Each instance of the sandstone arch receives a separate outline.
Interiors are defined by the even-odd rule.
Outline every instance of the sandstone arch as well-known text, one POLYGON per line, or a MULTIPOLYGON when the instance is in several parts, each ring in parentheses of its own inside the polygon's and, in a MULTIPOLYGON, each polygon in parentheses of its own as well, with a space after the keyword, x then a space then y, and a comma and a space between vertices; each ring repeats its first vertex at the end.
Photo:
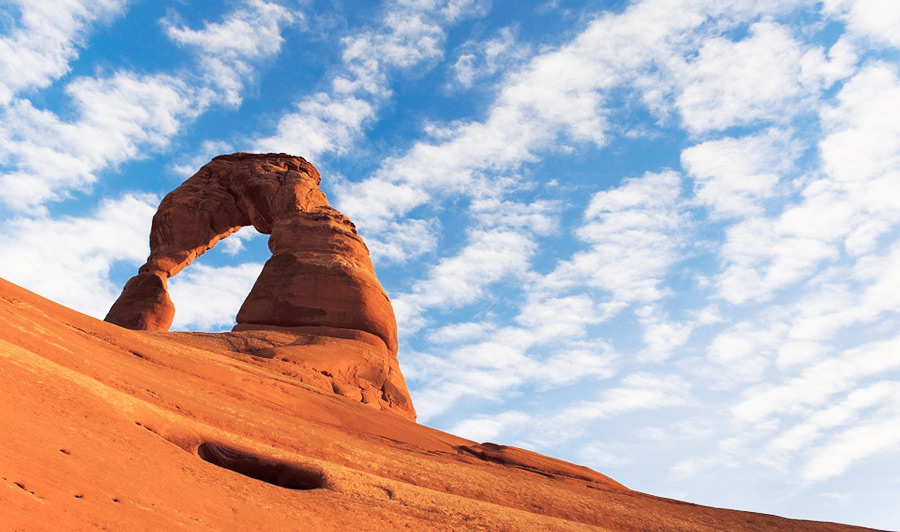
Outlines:
POLYGON ((235 352, 253 355, 258 364, 267 360, 306 385, 414 420, 416 415, 397 358, 397 328, 390 301, 378 281, 366 247, 348 218, 330 206, 320 188, 320 173, 303 158, 284 154, 234 154, 216 157, 163 199, 152 221, 149 258, 136 275, 130 279, 105 318, 109 322, 135 330, 168 331, 176 311, 167 291, 167 281, 226 236, 249 224, 270 237, 268 243, 272 254, 238 313, 234 331, 227 333, 181 333, 184 341, 208 349, 213 346, 226 356, 235 352))
POLYGON ((339 337, 342 332, 361 331, 378 337, 394 356, 397 351, 396 323, 390 302, 377 279, 366 247, 348 218, 328 205, 327 199, 319 187, 319 172, 303 158, 284 154, 259 154, 237 153, 216 157, 163 199, 153 219, 150 238, 150 256, 137 275, 129 280, 104 320, 130 329, 167 331, 171 325, 175 310, 167 292, 167 281, 222 239, 244 226, 253 225, 259 232, 270 235, 268 245, 273 254, 238 313, 236 330, 265 327, 298 328, 307 331, 333 330, 339 337))

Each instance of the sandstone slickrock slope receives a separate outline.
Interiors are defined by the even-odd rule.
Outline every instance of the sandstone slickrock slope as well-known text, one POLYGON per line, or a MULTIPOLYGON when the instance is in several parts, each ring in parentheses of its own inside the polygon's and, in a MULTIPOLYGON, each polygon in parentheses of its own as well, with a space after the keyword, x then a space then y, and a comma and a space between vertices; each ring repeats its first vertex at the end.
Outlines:
POLYGON ((390 303, 378 282, 365 246, 348 219, 327 205, 316 170, 302 159, 285 155, 233 155, 216 158, 163 200, 153 222, 150 259, 127 284, 105 323, 65 308, 0 279, 0 528, 27 531, 153 530, 230 531, 399 531, 735 531, 849 532, 860 528, 698 506, 636 492, 593 470, 513 447, 471 441, 418 425, 396 358, 396 325, 390 303), (272 255, 240 311, 234 331, 223 333, 168 333, 174 310, 167 292, 167 280, 224 237, 247 224, 269 234, 272 255))
MULTIPOLYGON (((632 491, 596 471, 512 447, 468 441, 377 410, 299 379, 298 364, 245 347, 257 340, 207 334, 134 331, 87 317, 0 279, 0 529, 25 531, 170 530, 213 531, 347 531, 469 531, 749 531, 846 532, 862 529, 846 525, 790 520, 768 515, 697 506, 632 491)), ((313 337, 306 348, 322 357, 337 356, 348 347, 340 337, 313 337)))
POLYGON ((152 221, 149 259, 129 281, 107 315, 106 321, 134 330, 169 331, 175 310, 167 292, 167 281, 218 242, 243 227, 251 225, 263 234, 269 234, 270 257, 238 314, 234 333, 209 337, 242 352, 292 362, 302 370, 303 381, 414 420, 415 414, 397 359, 397 327, 390 301, 377 279, 366 247, 349 218, 331 207, 319 186, 321 178, 315 167, 302 158, 285 154, 238 153, 216 157, 163 199, 152 221), (339 350, 333 348, 336 342, 344 346, 339 350))

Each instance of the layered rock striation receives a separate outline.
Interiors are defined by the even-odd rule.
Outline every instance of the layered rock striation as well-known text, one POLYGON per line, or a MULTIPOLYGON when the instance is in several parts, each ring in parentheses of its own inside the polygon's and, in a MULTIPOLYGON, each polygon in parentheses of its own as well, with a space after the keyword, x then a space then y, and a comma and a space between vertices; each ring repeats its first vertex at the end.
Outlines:
POLYGON ((293 347, 310 345, 310 337, 323 336, 354 343, 345 350, 359 356, 339 357, 340 361, 321 359, 307 369, 326 375, 333 381, 320 384, 348 397, 361 397, 363 402, 414 418, 412 405, 397 361, 397 335, 396 322, 390 301, 377 279, 367 248, 349 218, 329 206, 326 196, 319 188, 321 178, 314 166, 302 158, 285 154, 258 154, 238 153, 216 157, 163 199, 152 221, 149 259, 129 281, 104 320, 134 330, 168 331, 176 311, 167 291, 167 281, 222 239, 250 224, 261 233, 270 235, 268 244, 272 254, 237 315, 235 330, 227 335, 234 345, 244 345, 253 356, 265 345, 267 354, 300 364, 306 363, 293 347))

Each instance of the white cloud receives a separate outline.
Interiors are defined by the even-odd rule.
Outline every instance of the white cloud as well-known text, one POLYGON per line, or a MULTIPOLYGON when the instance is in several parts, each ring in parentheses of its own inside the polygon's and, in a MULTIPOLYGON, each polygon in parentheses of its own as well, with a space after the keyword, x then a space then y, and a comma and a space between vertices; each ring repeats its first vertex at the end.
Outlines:
POLYGON ((884 2, 877 0, 827 0, 823 2, 826 13, 839 16, 847 21, 849 30, 853 34, 870 39, 874 44, 883 46, 900 47, 900 7, 894 2, 884 2))
POLYGON ((823 109, 822 115, 826 136, 819 146, 824 176, 809 183, 802 192, 801 201, 784 209, 779 216, 771 218, 755 217, 730 227, 721 253, 727 265, 718 280, 720 296, 733 303, 770 298, 776 290, 814 274, 824 260, 839 260, 842 250, 856 256, 871 250, 879 238, 900 222, 900 206, 887 198, 900 197, 900 121, 894 120, 886 110, 900 108, 900 83, 896 70, 884 64, 876 63, 861 70, 847 81, 837 96, 838 105, 823 109))
MULTIPOLYGON (((900 397, 900 385, 890 381, 881 381, 852 390, 842 401, 831 404, 825 403, 822 408, 772 439, 766 447, 763 461, 778 466, 795 457, 797 452, 804 451, 825 439, 824 448, 815 449, 812 453, 805 476, 821 475, 819 479, 841 472, 848 466, 850 461, 846 460, 842 462, 831 459, 826 459, 828 447, 832 447, 839 441, 846 439, 847 434, 835 434, 827 432, 841 426, 846 430, 859 425, 861 420, 868 418, 867 412, 877 407, 876 416, 883 419, 885 415, 900 422, 900 413, 898 401, 900 397)), ((876 434, 873 439, 880 442, 876 447, 897 445, 900 441, 891 441, 891 431, 876 434)), ((871 419, 865 424, 873 423, 871 419)))
POLYGON ((604 379, 612 377, 617 371, 616 364, 619 358, 607 343, 597 340, 590 341, 575 341, 561 342, 551 355, 538 363, 532 372, 531 378, 536 381, 536 390, 540 392, 572 384, 589 378, 604 379))
POLYGON ((491 0, 449 0, 444 3, 441 11, 442 15, 450 21, 456 21, 462 18, 473 16, 484 16, 490 11, 491 5, 491 0))
POLYGON ((797 223, 780 223, 776 220, 752 218, 731 227, 726 231, 726 241, 721 249, 721 254, 727 261, 727 265, 717 280, 719 294, 730 303, 741 303, 753 299, 765 300, 771 297, 773 291, 809 276, 814 273, 822 260, 839 258, 839 251, 827 243, 827 236, 813 231, 814 219, 804 216, 814 214, 788 211, 784 215, 795 218, 797 223))
POLYGON ((468 341, 472 341, 485 335, 496 329, 496 325, 483 321, 478 322, 471 322, 455 323, 431 330, 428 334, 428 338, 430 342, 438 344, 455 344, 468 341))
POLYGON ((256 230, 251 224, 242 228, 225 239, 220 241, 219 244, 223 246, 223 251, 228 255, 235 256, 244 250, 245 243, 257 238, 264 236, 256 230))
POLYGON ((0 238, 0 276, 57 302, 98 318, 103 318, 122 288, 109 282, 109 271, 118 261, 136 267, 143 263, 149 253, 148 238, 151 220, 158 200, 154 196, 126 195, 119 199, 102 201, 94 213, 85 217, 64 216, 60 217, 14 218, 5 222, 4 231, 0 238))
MULTIPOLYGON (((610 378, 615 374, 618 357, 610 345, 601 340, 583 340, 584 330, 577 332, 570 337, 560 337, 554 330, 548 338, 542 330, 533 330, 527 327, 487 328, 478 329, 467 327, 465 332, 479 334, 465 343, 453 344, 444 357, 419 354, 411 355, 403 367, 412 369, 407 374, 410 383, 420 420, 424 421, 450 410, 454 404, 464 398, 477 397, 481 400, 502 402, 514 390, 521 390, 527 386, 533 386, 537 393, 568 386, 584 380, 610 378), (427 382, 428 386, 420 389, 415 386, 419 382, 427 382)), ((558 323, 566 322, 567 318, 576 323, 582 318, 574 314, 565 314, 556 318, 558 323)))
POLYGON ((479 442, 497 441, 499 436, 511 428, 529 424, 532 420, 530 416, 524 412, 512 411, 508 411, 494 416, 480 416, 462 421, 449 430, 452 433, 479 442))
POLYGON ((671 475, 682 479, 693 476, 704 470, 725 467, 729 472, 733 472, 739 465, 741 459, 735 456, 740 456, 741 451, 736 452, 736 448, 741 448, 740 441, 734 438, 729 438, 724 440, 720 440, 712 452, 699 457, 695 457, 678 461, 669 468, 671 475))
POLYGON ((298 20, 300 16, 277 3, 260 0, 246 0, 243 6, 227 14, 222 22, 204 24, 202 29, 191 29, 172 20, 164 20, 163 24, 168 36, 179 45, 195 49, 205 76, 205 83, 210 83, 223 94, 226 102, 234 106, 241 104, 241 90, 254 73, 253 62, 278 54, 283 42, 282 32, 284 27, 298 20))
POLYGON ((715 379, 721 384, 731 385, 743 381, 756 381, 774 362, 780 371, 788 371, 830 357, 834 340, 851 327, 875 323, 900 311, 900 246, 896 243, 883 254, 867 256, 852 266, 827 270, 814 278, 789 302, 765 307, 755 320, 738 322, 717 334, 709 345, 707 351, 708 359, 729 369, 717 373, 728 377, 715 379))
POLYGON ((628 449, 624 444, 614 442, 596 441, 582 447, 578 452, 582 460, 591 467, 597 470, 603 470, 609 468, 618 467, 631 464, 635 461, 628 449))
POLYGON ((16 0, 8 3, 19 11, 18 22, 6 35, 0 36, 0 105, 7 105, 20 91, 45 87, 68 72, 70 62, 75 59, 92 24, 112 17, 122 11, 126 0, 46 0, 38 2, 27 0, 16 0))
POLYGON ((0 111, 0 160, 16 169, 0 176, 0 197, 11 209, 34 210, 48 200, 60 199, 73 189, 80 189, 94 182, 98 171, 131 159, 144 157, 146 151, 163 148, 179 130, 183 121, 196 117, 195 93, 178 79, 163 75, 141 76, 126 72, 120 72, 108 78, 77 78, 65 87, 76 111, 76 120, 68 121, 49 111, 37 109, 28 100, 20 100, 0 111))
POLYGON ((558 446, 581 436, 590 428, 592 422, 644 410, 655 410, 684 404, 690 396, 690 385, 679 376, 638 373, 626 377, 619 386, 607 389, 599 394, 599 399, 592 401, 576 401, 562 408, 550 409, 533 413, 516 410, 506 411, 491 415, 478 415, 456 424, 450 431, 462 430, 478 438, 511 441, 527 448, 539 448, 551 445, 558 446))
POLYGON ((361 131, 364 122, 375 117, 376 109, 372 102, 352 96, 333 97, 325 93, 318 93, 296 104, 296 110, 283 116, 279 121, 277 135, 258 140, 255 147, 260 151, 299 153, 305 157, 313 160, 328 152, 343 153, 350 148, 352 142, 361 131))
POLYGON ((364 235, 372 258, 376 264, 383 259, 388 261, 401 262, 432 252, 437 248, 437 237, 435 231, 436 220, 425 220, 410 218, 388 222, 378 233, 379 238, 374 238, 364 235))
POLYGON ((395 296, 393 302, 403 334, 410 334, 423 325, 422 315, 427 309, 442 308, 455 308, 483 297, 486 287, 490 284, 506 278, 523 276, 529 270, 529 259, 535 250, 535 244, 525 235, 504 229, 472 231, 465 247, 455 256, 443 259, 430 269, 428 277, 417 282, 410 292, 395 296))
POLYGON ((367 122, 375 118, 379 107, 390 95, 389 76, 393 71, 411 68, 439 58, 443 53, 442 45, 446 35, 446 26, 469 14, 479 14, 484 10, 478 2, 458 2, 411 2, 394 5, 387 9, 377 27, 343 38, 342 69, 331 78, 329 90, 318 92, 297 102, 295 110, 282 116, 273 135, 255 140, 257 149, 265 151, 281 151, 300 154, 313 161, 325 153, 346 153, 367 122))
POLYGON ((456 83, 466 88, 470 87, 477 81, 511 69, 525 60, 530 53, 530 47, 526 44, 517 42, 517 29, 513 27, 502 28, 490 39, 483 41, 470 40, 460 45, 460 53, 451 68, 456 83))
POLYGON ((900 165, 900 128, 896 114, 891 112, 900 104, 900 79, 898 79, 897 66, 885 63, 873 63, 862 69, 846 83, 837 96, 837 105, 824 109, 822 113, 823 125, 828 134, 820 144, 823 169, 835 180, 841 182, 865 182, 895 173, 900 165))
MULTIPOLYGON (((387 158, 376 173, 361 182, 344 184, 338 188, 338 207, 356 221, 365 233, 377 235, 381 228, 436 196, 467 194, 474 183, 494 175, 514 172, 522 165, 536 160, 540 151, 567 149, 566 142, 604 146, 617 126, 610 124, 604 104, 606 91, 636 80, 648 103, 654 101, 653 86, 672 86, 679 78, 667 65, 677 57, 689 54, 703 41, 704 34, 691 33, 702 25, 708 15, 726 18, 721 24, 737 23, 739 16, 746 15, 751 18, 760 12, 791 9, 785 2, 747 5, 672 3, 663 5, 649 1, 632 4, 622 14, 606 14, 592 21, 585 30, 566 45, 542 52, 520 67, 505 73, 504 81, 483 120, 454 123, 444 129, 429 125, 425 128, 442 132, 436 142, 419 141, 402 156, 387 158), (667 73, 665 79, 646 73, 660 68, 667 73), (398 198, 384 192, 387 188, 404 191, 398 198)), ((670 90, 666 88, 658 97, 664 99, 670 90)))
POLYGON ((702 46, 696 59, 688 62, 676 69, 682 84, 675 103, 688 130, 694 134, 762 121, 781 121, 792 114, 791 110, 803 94, 803 87, 798 80, 803 52, 786 27, 770 22, 760 22, 750 26, 751 35, 737 43, 724 38, 709 39, 702 46))
POLYGON ((530 295, 515 319, 532 338, 535 343, 555 342, 567 339, 579 338, 583 336, 588 325, 599 323, 607 317, 607 313, 588 296, 580 294, 566 296, 556 295, 551 290, 546 293, 537 293, 530 295))
POLYGON ((585 213, 585 223, 577 231, 578 236, 590 245, 590 249, 576 254, 572 259, 563 262, 542 281, 548 289, 563 289, 575 287, 589 287, 609 292, 613 303, 620 306, 636 302, 652 302, 662 297, 665 291, 659 288, 668 269, 677 260, 682 232, 688 222, 679 209, 681 181, 677 173, 668 171, 661 173, 648 173, 641 177, 627 179, 616 189, 595 193, 585 213))
POLYGON ((200 143, 200 148, 193 154, 189 157, 179 158, 183 161, 171 166, 172 171, 186 179, 195 174, 201 167, 209 162, 213 157, 234 151, 234 147, 227 142, 215 140, 206 140, 200 143))
POLYGON ((549 235, 558 229, 558 216, 559 207, 556 202, 544 201, 537 201, 529 203, 524 203, 494 198, 477 198, 472 201, 470 210, 473 217, 476 222, 488 227, 507 227, 513 229, 527 231, 537 235, 549 235))
POLYGON ((654 305, 648 305, 638 309, 636 313, 644 330, 643 335, 645 346, 640 352, 639 357, 641 361, 656 362, 663 362, 686 343, 697 324, 693 321, 677 322, 672 320, 660 309, 654 305))
POLYGON ((443 129, 439 143, 418 142, 401 157, 388 158, 373 176, 358 183, 348 183, 338 188, 340 208, 360 224, 367 232, 374 233, 390 221, 427 202, 436 193, 464 193, 486 175, 513 171, 524 163, 535 159, 534 150, 552 146, 560 135, 566 135, 575 141, 601 144, 605 142, 606 121, 600 107, 602 98, 597 90, 613 83, 613 77, 589 57, 598 50, 591 47, 590 38, 583 35, 568 46, 538 56, 518 71, 508 75, 485 120, 460 123, 443 129), (406 191, 399 199, 383 192, 386 187, 406 191))
POLYGON ((714 435, 716 424, 710 419, 697 420, 691 419, 686 420, 677 421, 664 427, 654 426, 644 427, 637 432, 638 438, 663 441, 683 440, 687 441, 701 439, 707 440, 714 435))
POLYGON ((434 417, 448 411, 461 399, 467 397, 477 397, 483 401, 499 401, 499 393, 517 386, 523 382, 522 377, 512 372, 495 369, 471 368, 462 368, 452 360, 420 353, 407 357, 404 361, 404 373, 411 388, 419 422, 426 423, 434 417), (426 380, 428 386, 416 390, 417 381, 426 380))
POLYGON ((172 330, 199 330, 208 331, 229 330, 235 325, 235 316, 252 288, 263 267, 262 263, 245 263, 235 266, 213 267, 198 263, 194 263, 179 274, 171 278, 169 282, 170 297, 175 305, 176 311, 172 326, 172 330))
POLYGON ((804 480, 821 481, 842 474, 856 462, 873 455, 890 451, 894 453, 900 444, 900 406, 895 402, 891 412, 887 419, 879 419, 866 423, 858 423, 842 432, 820 449, 809 459, 802 473, 804 480))
MULTIPOLYGON (((444 369, 433 388, 420 392, 412 387, 422 420, 449 410, 452 404, 466 396, 499 397, 501 392, 530 384, 540 391, 571 385, 588 378, 609 378, 615 373, 617 356, 609 344, 595 340, 584 340, 589 326, 599 324, 631 302, 657 299, 662 295, 656 288, 669 264, 674 260, 678 237, 671 234, 683 222, 677 208, 682 181, 674 171, 627 180, 621 187, 595 194, 585 212, 586 224, 577 231, 593 247, 582 255, 590 259, 578 263, 578 258, 565 262, 543 278, 530 270, 530 257, 537 250, 527 229, 533 226, 528 217, 511 216, 518 228, 473 231, 468 244, 455 256, 442 259, 411 292, 395 298, 395 308, 403 334, 411 334, 427 323, 426 316, 431 309, 447 309, 479 301, 489 285, 502 279, 518 279, 532 287, 515 320, 518 326, 475 329, 467 325, 465 332, 477 335, 447 354, 444 369), (612 291, 612 301, 600 303, 582 292, 586 287, 612 291), (554 355, 544 355, 544 349, 550 349, 554 355)), ((689 328, 659 322, 653 332, 657 357, 686 339, 689 328), (670 344, 661 345, 663 332, 670 344)), ((432 356, 421 364, 436 364, 432 356)))
MULTIPOLYGON (((541 245, 539 237, 559 235, 559 204, 542 213, 507 199, 528 186, 497 187, 485 196, 484 183, 509 177, 546 154, 564 152, 573 145, 603 147, 610 137, 628 132, 605 107, 619 88, 635 89, 661 118, 680 110, 686 127, 702 139, 683 153, 682 164, 695 189, 691 198, 678 174, 660 169, 596 195, 576 233, 586 244, 543 279, 532 270, 541 248, 523 262, 523 290, 483 291, 507 294, 503 311, 517 307, 515 326, 503 327, 504 318, 483 313, 484 321, 447 326, 428 338, 437 343, 446 332, 442 357, 428 355, 412 363, 416 398, 427 421, 461 403, 503 411, 494 415, 477 414, 453 426, 484 438, 553 443, 554 447, 583 433, 583 426, 630 412, 689 404, 687 376, 676 377, 684 386, 602 383, 616 392, 579 404, 559 415, 534 415, 522 405, 541 403, 539 394, 581 381, 564 379, 579 366, 595 368, 598 381, 623 371, 623 358, 635 365, 666 361, 680 347, 708 355, 675 365, 716 393, 729 394, 738 428, 720 426, 689 438, 720 440, 712 458, 682 461, 674 470, 684 472, 703 467, 739 467, 737 457, 796 423, 792 417, 812 415, 873 378, 883 378, 879 368, 822 399, 820 381, 827 390, 832 383, 806 374, 833 358, 839 334, 852 324, 875 324, 895 309, 896 276, 890 273, 893 254, 878 254, 898 227, 887 198, 900 197, 892 188, 894 161, 894 68, 875 62, 854 75, 863 52, 852 39, 841 39, 828 50, 802 40, 809 37, 752 13, 741 20, 764 20, 739 39, 718 36, 743 31, 734 21, 755 9, 756 2, 724 4, 723 12, 749 5, 747 12, 704 19, 704 9, 718 9, 710 3, 637 2, 620 15, 599 16, 571 43, 542 53, 514 72, 506 71, 498 95, 482 119, 425 127, 430 137, 389 159, 365 181, 339 186, 340 206, 373 235, 420 207, 440 209, 443 201, 470 202, 469 230, 499 224, 541 245), (619 317, 643 326, 644 346, 616 355, 590 342, 602 323, 631 304, 637 314, 619 317), (719 273, 706 259, 694 278, 713 279, 705 287, 718 290, 719 301, 706 299, 707 293, 681 293, 671 267, 684 259, 684 250, 716 254, 720 227, 725 233, 719 273), (820 146, 822 168, 811 161, 808 122, 821 112, 822 137, 853 131, 820 146), (876 187, 864 202, 862 184, 852 193, 837 181, 838 173, 876 187), (843 79, 834 113, 821 106, 831 86, 843 79), (524 425, 530 433, 545 417, 557 425, 532 439, 517 432, 524 425), (690 213, 712 222, 701 243, 690 213), (573 354, 552 364, 544 349, 552 343, 554 352, 573 354), (757 383, 769 377, 781 395, 757 383), (530 369, 542 372, 549 386, 543 388, 530 369), (671 318, 662 308, 683 312, 687 319, 671 318), (720 325, 720 330, 698 331, 700 325, 720 325), (749 303, 738 310, 729 303, 749 303), (581 361, 575 353, 594 356, 581 361)), ((415 314, 417 328, 446 307, 436 303, 415 314)), ((468 64, 457 63, 456 72, 476 76, 474 56, 468 64)), ((702 413, 728 408, 719 394, 702 413)), ((467 250, 434 260, 438 264, 466 255, 467 250)), ((808 445, 799 452, 801 465, 811 457, 808 445)), ((420 287, 437 281, 430 268, 420 287)), ((476 298, 452 304, 462 306, 481 302, 476 298)), ((876 363, 866 355, 857 365, 876 363)), ((827 373, 842 374, 842 364, 827 373)), ((394 256, 404 257, 400 243, 394 256)))
POLYGON ((830 88, 835 82, 847 78, 855 72, 859 58, 857 47, 853 44, 851 39, 844 35, 839 38, 826 52, 820 48, 815 48, 807 50, 802 57, 800 70, 799 81, 807 90, 818 90, 830 88))
MULTIPOLYGON (((107 77, 79 77, 66 84, 65 92, 70 98, 71 110, 58 113, 40 109, 27 99, 13 99, 0 113, 0 162, 11 169, 0 177, 0 199, 13 209, 37 212, 46 201, 63 199, 71 190, 81 190, 96 181, 98 172, 126 161, 146 157, 146 152, 165 148, 184 125, 206 110, 214 94, 203 80, 194 80, 194 84, 168 74, 141 74, 125 71, 118 71, 107 77)), ((234 11, 220 24, 209 24, 202 30, 168 27, 171 36, 183 44, 200 47, 203 62, 220 64, 213 79, 224 82, 228 78, 235 82, 218 87, 233 104, 238 101, 243 79, 252 74, 251 61, 276 53, 280 45, 280 26, 292 18, 280 5, 252 0, 247 8, 234 11)), ((120 8, 122 3, 106 2, 92 9, 70 5, 47 19, 67 26, 71 32, 79 32, 75 19, 97 17, 120 8)), ((37 12, 30 8, 24 11, 23 18, 34 22, 37 12)), ((27 49, 27 41, 16 44, 27 49)), ((68 51, 66 57, 74 57, 74 51, 68 51)))
POLYGON ((783 324, 773 324, 768 322, 758 326, 744 320, 714 337, 708 348, 707 355, 710 360, 716 363, 729 365, 740 370, 736 375, 730 375, 730 378, 737 378, 749 381, 759 380, 762 372, 769 363, 770 354, 774 346, 783 341, 787 327, 783 324))
POLYGON ((828 284, 813 284, 814 291, 801 297, 784 310, 778 310, 776 315, 785 314, 778 318, 788 325, 788 339, 801 342, 826 343, 848 327, 873 323, 893 313, 900 313, 900 242, 896 242, 882 255, 870 255, 858 261, 850 271, 836 270, 834 277, 828 284))
POLYGON ((807 366, 798 376, 779 384, 761 384, 746 389, 741 395, 745 398, 731 410, 736 420, 745 424, 758 424, 769 419, 787 415, 800 416, 808 415, 811 409, 817 408, 836 395, 851 390, 863 379, 882 374, 900 368, 900 358, 896 357, 900 349, 900 338, 863 344, 807 366))
POLYGON ((681 159, 683 167, 694 180, 694 195, 698 202, 709 207, 713 218, 728 217, 745 217, 763 214, 763 201, 776 195, 776 188, 782 176, 790 170, 800 151, 797 143, 790 140, 789 132, 771 128, 762 133, 738 138, 726 138, 704 142, 686 149, 682 152, 681 159))
POLYGON ((610 417, 637 410, 659 408, 684 404, 688 400, 691 384, 677 375, 657 375, 646 373, 635 373, 625 377, 622 381, 622 386, 606 390, 600 394, 600 399, 593 401, 581 401, 565 408, 556 417, 556 421, 575 426, 591 421, 610 417))
POLYGON ((202 30, 195 30, 176 24, 170 20, 164 21, 164 26, 169 37, 183 45, 195 46, 200 53, 234 60, 242 57, 257 58, 276 53, 283 42, 280 24, 293 20, 294 15, 281 5, 260 0, 248 0, 244 7, 231 12, 222 23, 206 23, 202 30))

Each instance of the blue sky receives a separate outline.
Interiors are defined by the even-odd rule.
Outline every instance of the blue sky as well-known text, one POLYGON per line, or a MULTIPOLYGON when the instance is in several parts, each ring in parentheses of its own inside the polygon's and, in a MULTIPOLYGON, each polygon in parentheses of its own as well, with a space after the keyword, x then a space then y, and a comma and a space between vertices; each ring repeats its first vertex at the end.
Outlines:
MULTIPOLYGON (((5 0, 0 12, 0 276, 101 319, 125 282, 146 257, 150 221, 160 198, 218 153, 274 150, 304 156, 320 169, 329 199, 359 226, 398 315, 403 366, 422 423, 474 439, 513 444, 590 466, 638 490, 715 506, 900 529, 900 180, 900 3, 884 0, 723 0, 569 1, 411 0, 400 2, 237 0, 216 3, 122 0, 5 0)), ((264 237, 244 228, 171 280, 177 330, 227 330, 268 255, 264 237)))

